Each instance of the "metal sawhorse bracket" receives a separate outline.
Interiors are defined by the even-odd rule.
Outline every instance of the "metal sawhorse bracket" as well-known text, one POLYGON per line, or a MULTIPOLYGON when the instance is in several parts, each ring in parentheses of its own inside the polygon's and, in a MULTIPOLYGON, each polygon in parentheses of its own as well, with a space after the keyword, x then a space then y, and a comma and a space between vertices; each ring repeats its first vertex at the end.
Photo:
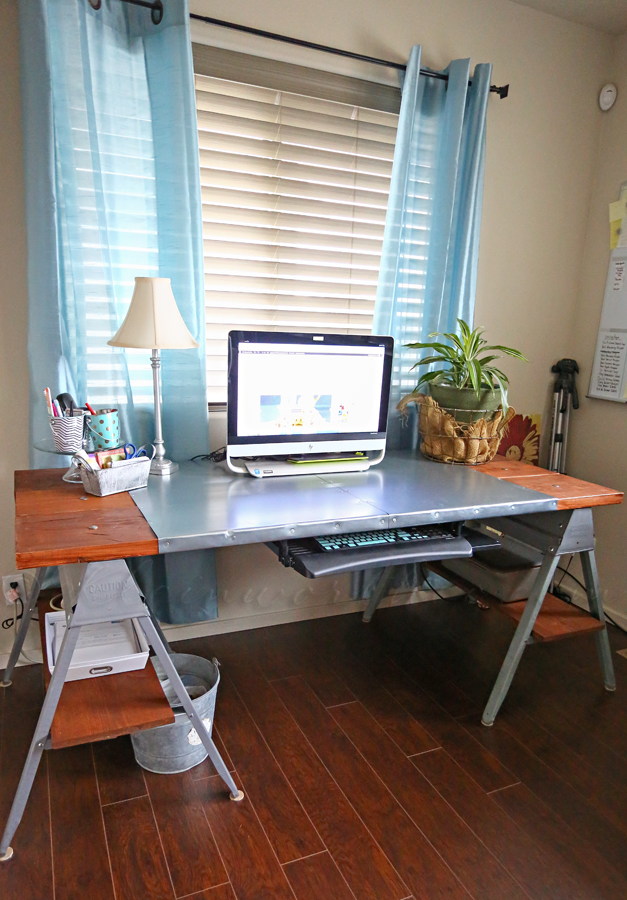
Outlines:
MULTIPOLYGON (((579 553, 583 569, 585 585, 591 615, 603 624, 603 629, 595 632, 596 645, 606 690, 615 691, 616 684, 610 646, 602 603, 594 550, 594 529, 591 509, 585 508, 486 520, 490 527, 542 553, 543 558, 523 612, 482 716, 482 724, 492 726, 506 696, 521 659, 526 645, 532 641, 531 633, 556 570, 560 556, 579 553)), ((392 567, 383 570, 378 582, 363 614, 363 622, 370 622, 376 609, 388 590, 394 571, 392 567)))
MULTIPOLYGON (((232 801, 241 801, 244 795, 237 787, 210 735, 197 712, 169 656, 167 645, 159 627, 154 621, 126 564, 123 560, 67 565, 59 569, 66 610, 73 609, 51 678, 0 844, 0 861, 11 859, 13 852, 10 843, 21 820, 43 751, 49 744, 50 729, 82 625, 102 623, 123 619, 136 618, 168 677, 180 703, 204 745, 216 770, 229 789, 232 801)), ((10 684, 10 678, 21 649, 45 569, 39 569, 37 575, 37 580, 25 604, 23 618, 5 674, 3 684, 10 684)))

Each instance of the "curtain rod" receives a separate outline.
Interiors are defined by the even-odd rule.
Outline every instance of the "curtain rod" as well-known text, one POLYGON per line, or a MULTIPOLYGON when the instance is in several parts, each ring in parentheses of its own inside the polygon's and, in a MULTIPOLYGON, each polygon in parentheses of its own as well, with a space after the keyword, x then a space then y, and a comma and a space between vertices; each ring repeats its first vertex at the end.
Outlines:
MULTIPOLYGON (((406 71, 406 65, 344 50, 304 40, 266 31, 252 27, 241 25, 210 17, 190 13, 190 19, 201 21, 207 24, 211 24, 289 44, 316 50, 377 65, 402 71, 406 71)), ((509 85, 499 86, 491 85, 489 91, 499 95, 500 99, 504 99, 508 96, 509 85)), ((420 73, 425 76, 448 81, 448 75, 421 68, 420 73)), ((123 0, 123 2, 137 3, 137 0, 123 0)))
MULTIPOLYGON (((146 8, 151 10, 151 17, 153 24, 157 25, 162 22, 164 9, 161 0, 122 0, 122 2, 126 2, 130 4, 146 8)), ((101 0, 88 0, 91 7, 95 10, 99 10, 101 7, 101 0)))
MULTIPOLYGON (((340 49, 251 27, 229 22, 211 17, 190 13, 190 19, 201 21, 207 24, 211 24, 289 44, 316 50, 377 65, 402 71, 406 70, 406 65, 340 49)), ((121 0, 124 2, 150 9, 153 23, 159 25, 163 17, 163 5, 161 0, 121 0)), ((508 96, 510 84, 502 86, 491 85, 489 91, 498 94, 501 100, 508 96)), ((448 75, 420 68, 420 74, 425 76, 441 80, 448 81, 448 75)), ((101 8, 101 0, 87 0, 96 11, 101 8)))

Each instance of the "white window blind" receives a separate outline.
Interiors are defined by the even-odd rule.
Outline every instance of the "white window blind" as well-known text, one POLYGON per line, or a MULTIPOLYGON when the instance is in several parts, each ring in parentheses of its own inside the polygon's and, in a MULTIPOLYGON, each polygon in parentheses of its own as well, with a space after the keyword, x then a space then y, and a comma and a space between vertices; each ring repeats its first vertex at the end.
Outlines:
POLYGON ((196 83, 203 210, 208 394, 210 403, 226 400, 226 336, 232 328, 304 332, 369 333, 371 328, 398 117, 395 113, 216 76, 197 74, 196 83))

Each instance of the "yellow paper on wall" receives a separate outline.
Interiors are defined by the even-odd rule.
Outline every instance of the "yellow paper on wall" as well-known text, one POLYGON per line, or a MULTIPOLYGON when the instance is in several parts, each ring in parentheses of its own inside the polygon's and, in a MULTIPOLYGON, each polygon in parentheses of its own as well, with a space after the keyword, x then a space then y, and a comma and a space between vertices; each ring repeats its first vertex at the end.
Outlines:
POLYGON ((609 204, 610 238, 610 249, 615 249, 619 244, 622 228, 624 218, 627 217, 627 203, 625 199, 622 199, 609 204))

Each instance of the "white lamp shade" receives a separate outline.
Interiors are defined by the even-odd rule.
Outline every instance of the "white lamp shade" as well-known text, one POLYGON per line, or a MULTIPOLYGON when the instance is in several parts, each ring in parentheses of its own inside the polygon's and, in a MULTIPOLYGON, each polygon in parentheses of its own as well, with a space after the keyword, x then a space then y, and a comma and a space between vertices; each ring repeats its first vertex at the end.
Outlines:
POLYGON ((171 287, 170 278, 136 277, 134 293, 126 316, 120 328, 113 338, 106 343, 119 347, 157 349, 190 349, 200 346, 189 331, 178 309, 171 287))

